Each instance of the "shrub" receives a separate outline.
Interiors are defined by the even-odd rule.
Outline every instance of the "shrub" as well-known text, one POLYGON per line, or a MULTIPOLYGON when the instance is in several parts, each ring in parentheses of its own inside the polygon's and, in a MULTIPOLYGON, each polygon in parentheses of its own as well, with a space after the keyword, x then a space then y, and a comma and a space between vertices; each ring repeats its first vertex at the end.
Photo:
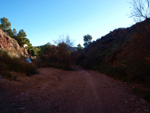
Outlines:
POLYGON ((23 73, 27 75, 28 76, 32 74, 38 73, 37 72, 37 68, 34 63, 30 64, 23 58, 21 59, 22 58, 17 58, 11 57, 8 55, 6 51, 0 50, 0 62, 1 66, 0 70, 0 74, 2 74, 7 77, 10 78, 8 77, 12 77, 11 76, 10 72, 12 71, 20 73, 23 73))
POLYGON ((72 57, 70 49, 69 51, 69 47, 66 43, 62 42, 63 43, 59 43, 57 46, 53 45, 48 45, 44 46, 39 57, 39 60, 38 65, 41 66, 47 67, 51 66, 49 67, 61 68, 66 70, 70 70, 71 68, 71 64, 73 63, 72 59, 73 61, 72 57))

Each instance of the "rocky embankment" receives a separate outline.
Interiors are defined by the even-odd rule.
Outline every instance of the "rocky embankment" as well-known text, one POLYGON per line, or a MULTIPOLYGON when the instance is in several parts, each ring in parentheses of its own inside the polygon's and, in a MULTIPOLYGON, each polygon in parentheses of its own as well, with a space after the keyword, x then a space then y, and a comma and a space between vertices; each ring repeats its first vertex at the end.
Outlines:
POLYGON ((27 50, 19 46, 18 42, 14 39, 9 36, 4 32, 0 29, 0 49, 2 49, 6 51, 8 51, 9 55, 14 56, 12 57, 17 57, 24 56, 29 53, 27 51, 27 50))

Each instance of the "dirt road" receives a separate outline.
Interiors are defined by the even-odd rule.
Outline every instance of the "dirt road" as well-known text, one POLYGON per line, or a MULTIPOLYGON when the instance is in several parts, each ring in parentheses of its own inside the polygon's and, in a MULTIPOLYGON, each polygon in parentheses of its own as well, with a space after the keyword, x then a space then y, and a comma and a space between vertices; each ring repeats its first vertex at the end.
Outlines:
POLYGON ((39 68, 39 74, 29 77, 24 76, 18 77, 16 81, 11 81, 4 79, 2 80, 0 92, 0 113, 150 113, 148 103, 144 100, 139 98, 132 94, 130 87, 126 84, 108 77, 95 71, 79 69, 75 71, 65 71, 60 69, 48 68, 39 68))

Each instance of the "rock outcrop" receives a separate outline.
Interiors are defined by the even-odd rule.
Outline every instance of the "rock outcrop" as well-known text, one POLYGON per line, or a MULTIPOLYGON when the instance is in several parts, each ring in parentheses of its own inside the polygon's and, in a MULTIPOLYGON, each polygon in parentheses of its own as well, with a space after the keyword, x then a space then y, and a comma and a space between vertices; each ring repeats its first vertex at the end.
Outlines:
POLYGON ((21 48, 16 40, 7 35, 7 34, 0 29, 0 49, 6 50, 9 54, 9 55, 13 57, 17 57, 24 56, 28 54, 27 50, 25 48, 21 48))

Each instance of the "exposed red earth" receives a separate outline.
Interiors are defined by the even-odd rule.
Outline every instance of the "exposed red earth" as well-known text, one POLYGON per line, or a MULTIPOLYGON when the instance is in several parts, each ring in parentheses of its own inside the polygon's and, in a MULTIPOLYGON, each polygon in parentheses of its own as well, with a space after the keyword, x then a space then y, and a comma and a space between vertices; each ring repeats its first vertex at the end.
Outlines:
POLYGON ((105 75, 95 71, 81 69, 79 68, 73 71, 65 71, 60 69, 50 68, 39 68, 39 74, 34 75, 30 77, 25 76, 21 76, 17 77, 17 80, 8 80, 3 78, 1 82, 0 91, 0 113, 150 113, 149 104, 145 100, 138 97, 132 93, 131 88, 128 84, 119 81, 111 78, 105 75))

